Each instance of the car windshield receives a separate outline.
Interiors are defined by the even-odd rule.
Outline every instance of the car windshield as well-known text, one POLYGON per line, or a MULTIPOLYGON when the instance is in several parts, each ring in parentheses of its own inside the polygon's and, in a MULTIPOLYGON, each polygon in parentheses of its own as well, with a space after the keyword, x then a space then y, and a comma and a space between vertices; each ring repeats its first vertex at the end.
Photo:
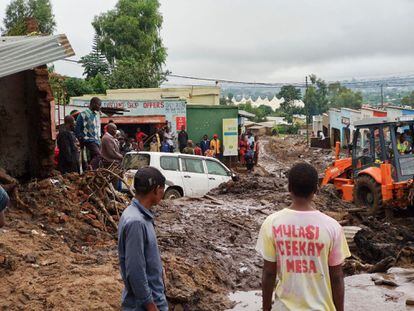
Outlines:
POLYGON ((139 154, 134 153, 130 154, 126 154, 123 161, 122 165, 125 170, 136 170, 143 167, 149 166, 150 162, 150 155, 146 154, 139 154))

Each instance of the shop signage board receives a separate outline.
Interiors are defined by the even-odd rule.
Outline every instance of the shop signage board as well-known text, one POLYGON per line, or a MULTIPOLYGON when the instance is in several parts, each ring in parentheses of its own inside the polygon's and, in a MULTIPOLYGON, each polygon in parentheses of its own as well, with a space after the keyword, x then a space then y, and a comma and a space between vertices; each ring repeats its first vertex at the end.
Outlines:
POLYGON ((185 115, 184 117, 180 116, 182 117, 176 117, 176 129, 177 131, 181 131, 183 125, 186 129, 186 119, 185 115))
MULTIPOLYGON (((115 108, 122 108, 128 110, 128 111, 123 112, 123 116, 165 116, 166 119, 175 137, 177 136, 178 125, 186 124, 186 100, 121 100, 114 99, 108 100, 104 99, 102 102, 102 107, 115 108)), ((71 106, 82 108, 87 108, 90 101, 85 99, 79 99, 73 98, 71 106)), ((117 119, 115 115, 113 119, 117 119)))
POLYGON ((223 155, 226 156, 237 156, 238 154, 238 120, 239 119, 236 118, 232 119, 223 119, 223 144, 224 150, 223 155))

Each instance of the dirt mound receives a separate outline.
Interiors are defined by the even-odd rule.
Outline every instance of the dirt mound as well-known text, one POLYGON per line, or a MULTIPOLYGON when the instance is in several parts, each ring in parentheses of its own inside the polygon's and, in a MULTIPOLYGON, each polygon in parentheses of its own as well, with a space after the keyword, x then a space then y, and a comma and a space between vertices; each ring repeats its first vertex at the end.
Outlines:
POLYGON ((332 154, 330 150, 308 147, 307 141, 303 136, 295 135, 288 135, 290 136, 278 137, 271 137, 266 147, 266 152, 276 160, 283 163, 287 167, 299 161, 305 161, 310 163, 316 167, 319 171, 323 171, 332 161, 332 154))
POLYGON ((167 278, 166 286, 167 298, 176 310, 180 308, 187 310, 201 310, 206 311, 225 310, 230 308, 234 305, 223 295, 227 290, 224 285, 227 275, 220 270, 215 262, 206 258, 201 262, 196 265, 188 259, 181 257, 177 257, 173 255, 164 254, 163 260, 167 278))
POLYGON ((218 188, 214 189, 209 193, 212 195, 235 194, 241 194, 244 196, 250 196, 254 193, 258 194, 258 193, 262 194, 271 192, 276 191, 285 187, 287 182, 284 180, 277 179, 273 177, 263 177, 252 174, 253 175, 241 175, 237 181, 231 180, 225 183, 221 184, 218 188))
POLYGON ((383 259, 390 256, 394 258, 399 257, 402 263, 405 259, 402 257, 406 257, 404 253, 400 254, 401 250, 411 244, 414 246, 414 232, 404 226, 396 225, 390 222, 385 222, 370 216, 364 219, 361 223, 363 229, 356 234, 354 239, 358 249, 357 254, 360 258, 369 263, 374 264, 383 259))
MULTIPOLYGON (((112 237, 116 232, 116 222, 129 199, 125 195, 115 192, 109 196, 103 193, 105 184, 103 175, 100 182, 96 180, 96 176, 91 172, 83 176, 76 174, 69 174, 64 177, 60 176, 30 183, 19 187, 19 195, 23 205, 19 206, 23 211, 28 213, 31 217, 26 219, 42 223, 44 229, 48 232, 58 233, 64 236, 67 242, 73 247, 92 244, 114 238, 112 237)), ((106 182, 111 182, 109 177, 106 182)))

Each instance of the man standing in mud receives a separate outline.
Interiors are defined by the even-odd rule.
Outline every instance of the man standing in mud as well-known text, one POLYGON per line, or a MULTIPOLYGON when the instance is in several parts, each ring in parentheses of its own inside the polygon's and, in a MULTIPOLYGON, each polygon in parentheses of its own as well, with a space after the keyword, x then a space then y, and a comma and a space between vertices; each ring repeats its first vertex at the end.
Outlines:
POLYGON ((85 146, 88 151, 89 151, 90 159, 89 165, 90 164, 93 170, 98 168, 101 156, 100 149, 101 123, 100 118, 101 100, 97 97, 93 97, 90 102, 89 108, 79 114, 76 120, 76 128, 75 132, 78 139, 82 146, 85 146))
POLYGON ((306 163, 300 163, 293 166, 288 175, 288 185, 292 200, 292 205, 267 217, 260 230, 256 248, 264 260, 262 279, 263 310, 315 310, 344 311, 344 284, 342 266, 344 261, 350 254, 342 228, 337 221, 313 208, 312 201, 318 186, 318 174, 315 168, 306 163), (276 301, 272 309, 272 296, 277 276, 278 282, 276 288, 276 301))
POLYGON ((142 311, 146 310, 151 311, 168 311, 168 304, 166 299, 163 278, 163 269, 155 232, 154 227, 154 216, 151 210, 163 197, 166 180, 160 171, 152 167, 146 167, 138 170, 134 179, 135 197, 127 208, 123 213, 120 220, 118 231, 118 246, 121 275, 125 285, 122 295, 122 310, 129 311, 142 311))
POLYGON ((74 172, 79 172, 79 149, 77 145, 77 141, 73 131, 75 127, 75 119, 70 115, 64 117, 64 124, 61 128, 57 137, 57 145, 59 149, 58 163, 58 167, 59 171, 63 174, 74 172))

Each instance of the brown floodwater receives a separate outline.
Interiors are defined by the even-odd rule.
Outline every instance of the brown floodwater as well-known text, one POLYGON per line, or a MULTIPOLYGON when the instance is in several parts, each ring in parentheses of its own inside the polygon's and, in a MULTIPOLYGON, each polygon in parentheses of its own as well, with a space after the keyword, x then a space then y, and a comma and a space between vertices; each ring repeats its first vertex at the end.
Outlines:
MULTIPOLYGON (((391 268, 387 273, 377 274, 363 274, 351 276, 345 278, 345 310, 360 311, 399 311, 414 310, 414 306, 407 306, 406 301, 408 297, 414 298, 414 269, 391 268), (395 287, 374 284, 371 277, 381 277, 385 279, 394 281, 399 286, 395 287)), ((238 292, 230 294, 229 298, 238 304, 231 311, 256 311, 261 310, 261 291, 250 291, 248 292, 238 292)))

